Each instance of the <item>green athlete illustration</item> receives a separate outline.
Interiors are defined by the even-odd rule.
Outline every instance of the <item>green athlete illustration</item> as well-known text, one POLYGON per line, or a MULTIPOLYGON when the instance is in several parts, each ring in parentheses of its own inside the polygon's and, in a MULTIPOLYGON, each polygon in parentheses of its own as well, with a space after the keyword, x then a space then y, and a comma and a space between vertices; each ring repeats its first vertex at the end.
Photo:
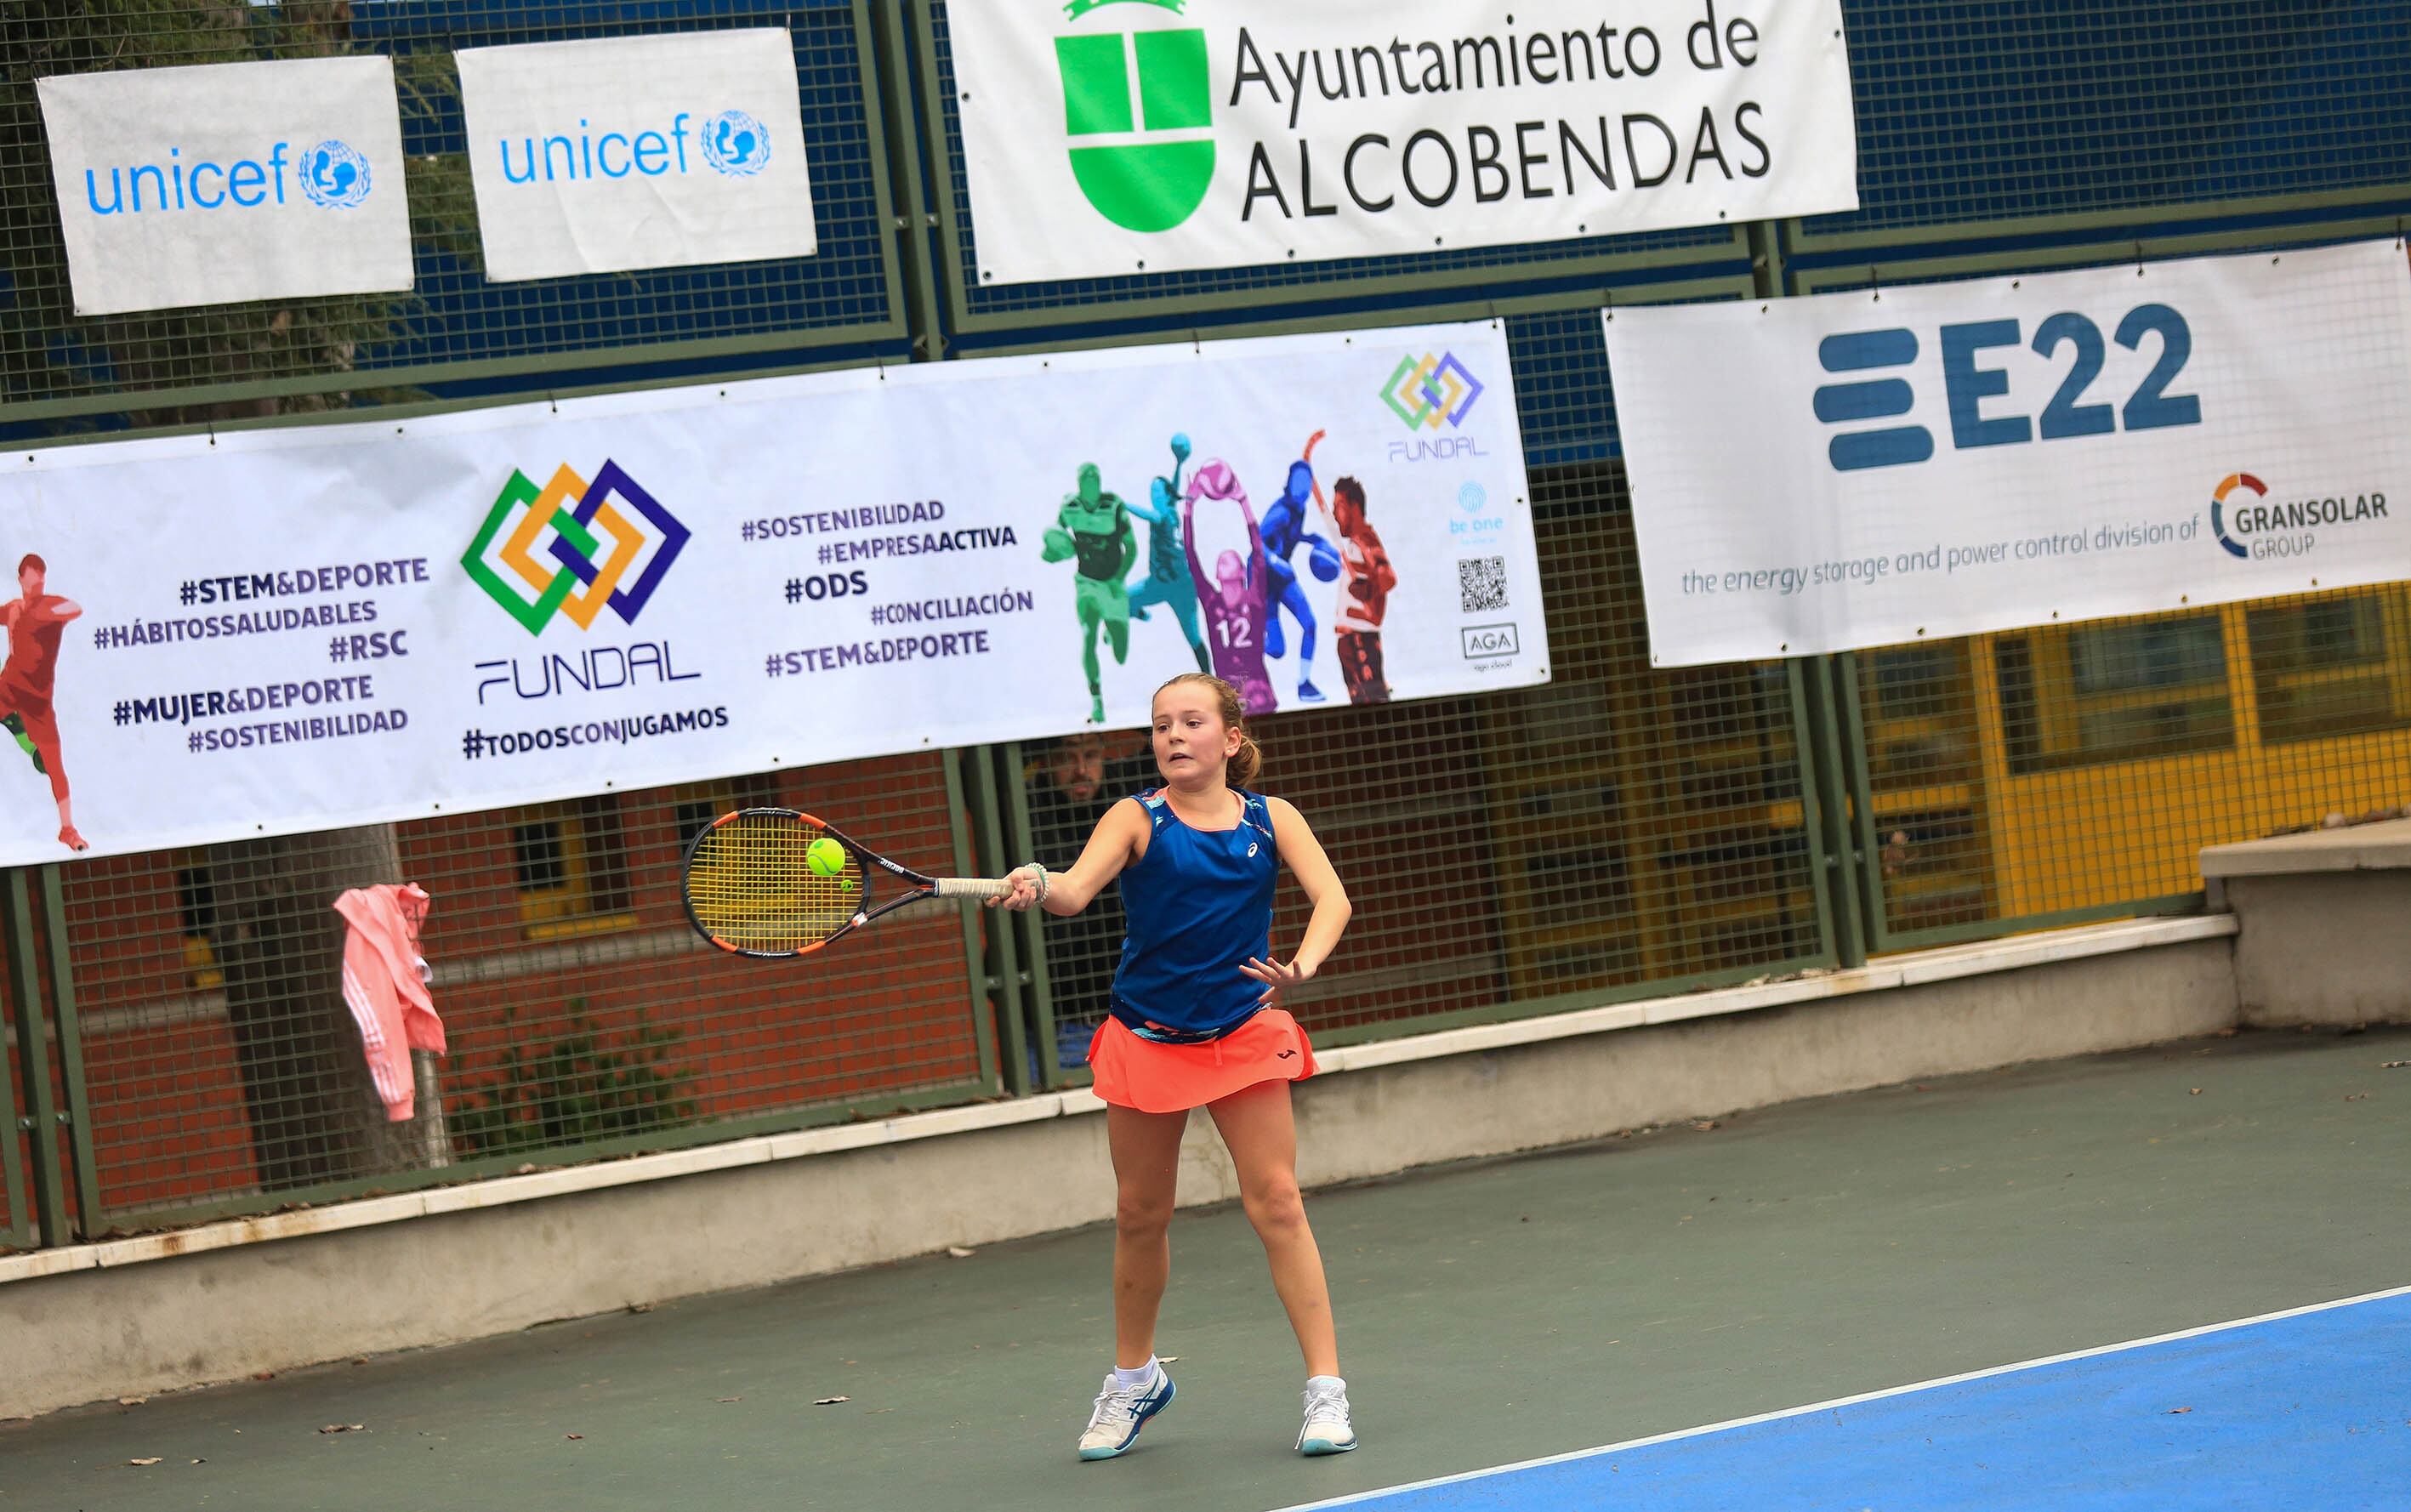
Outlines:
POLYGON ((1180 472, 1191 451, 1189 436, 1180 432, 1170 438, 1170 449, 1176 461, 1171 477, 1151 479, 1148 503, 1130 505, 1130 509, 1149 523, 1148 574, 1128 596, 1131 618, 1146 621, 1149 605, 1166 604, 1176 618, 1201 672, 1212 672, 1209 652, 1200 633, 1196 591, 1187 565, 1178 501, 1181 493, 1180 472))
POLYGON ((1076 612, 1083 630, 1083 664, 1092 703, 1089 723, 1104 723, 1097 635, 1101 623, 1109 636, 1117 664, 1127 662, 1131 604, 1123 577, 1137 556, 1135 535, 1124 501, 1102 488, 1100 471, 1094 463, 1082 463, 1077 472, 1077 492, 1064 497, 1055 526, 1045 531, 1043 557, 1049 563, 1075 557, 1076 612))

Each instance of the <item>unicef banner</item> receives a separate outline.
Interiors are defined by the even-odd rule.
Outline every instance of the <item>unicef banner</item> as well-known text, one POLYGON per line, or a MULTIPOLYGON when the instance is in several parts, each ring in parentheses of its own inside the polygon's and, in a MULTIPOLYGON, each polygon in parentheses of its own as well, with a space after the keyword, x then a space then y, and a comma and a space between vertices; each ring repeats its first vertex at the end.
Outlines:
POLYGON ((114 852, 460 810, 866 755, 1146 724, 1153 689, 1177 672, 1212 668, 1261 713, 1459 693, 1545 681, 1549 657, 1506 340, 1494 323, 922 365, 564 400, 418 419, 64 447, 0 463, 7 589, 0 743, 0 865, 59 859, 63 845, 114 852))
POLYGON ((470 50, 456 53, 488 277, 499 281, 811 254, 816 241, 791 40, 783 28, 569 41, 470 50))
POLYGON ((1607 322, 1607 345, 1629 478, 1654 662, 1674 665, 1801 655, 2411 578, 2411 277, 2399 241, 2308 250, 1708 306, 1618 309, 1607 322))
POLYGON ((947 7, 980 280, 1002 284, 1527 243, 1856 209, 1852 99, 1839 0, 1538 0, 1507 7, 1450 0, 1407 7, 1366 0, 1073 0, 1068 4, 1000 5, 981 0, 947 7))
POLYGON ((260 62, 58 76, 37 80, 67 256, 74 311, 88 315, 251 300, 407 290, 414 281, 398 110, 390 60, 372 56, 260 62))

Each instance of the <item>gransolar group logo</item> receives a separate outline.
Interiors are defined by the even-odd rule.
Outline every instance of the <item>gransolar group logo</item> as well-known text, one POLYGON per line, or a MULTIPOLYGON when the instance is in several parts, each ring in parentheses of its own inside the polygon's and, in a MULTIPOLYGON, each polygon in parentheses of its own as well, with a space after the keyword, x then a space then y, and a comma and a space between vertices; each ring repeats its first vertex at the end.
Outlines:
MULTIPOLYGON (((1055 38, 1072 171, 1091 207, 1118 226, 1146 234, 1168 230, 1185 222, 1202 203, 1212 177, 1217 151, 1210 134, 1212 98, 1204 30, 1180 28, 1127 32, 1089 30, 1055 38)), ((1139 4, 1180 15, 1186 0, 1067 0, 1066 21, 1076 23, 1109 6, 1139 4)))
POLYGON ((633 625, 688 540, 691 531, 612 460, 606 459, 591 483, 563 463, 541 489, 517 469, 504 486, 461 560, 463 568, 482 590, 532 634, 540 634, 556 615, 565 616, 580 630, 589 629, 605 606, 633 625))
POLYGON ((1485 388, 1454 353, 1402 356, 1384 385, 1380 398, 1410 430, 1439 429, 1443 423, 1452 429, 1460 428, 1485 388))

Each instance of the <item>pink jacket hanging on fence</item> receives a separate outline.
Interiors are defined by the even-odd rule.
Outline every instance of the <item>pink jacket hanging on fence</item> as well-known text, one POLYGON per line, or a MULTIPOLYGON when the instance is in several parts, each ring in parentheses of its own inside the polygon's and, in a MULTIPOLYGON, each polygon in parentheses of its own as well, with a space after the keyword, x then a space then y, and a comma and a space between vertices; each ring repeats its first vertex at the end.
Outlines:
POLYGON ((430 905, 429 894, 415 884, 384 884, 343 892, 334 905, 350 925, 343 956, 343 996, 358 1027, 375 1089, 390 1121, 406 1121, 415 1115, 415 1088, 410 1051, 421 1049, 442 1054, 446 1049, 445 1034, 427 987, 428 967, 418 950, 418 930, 430 905))

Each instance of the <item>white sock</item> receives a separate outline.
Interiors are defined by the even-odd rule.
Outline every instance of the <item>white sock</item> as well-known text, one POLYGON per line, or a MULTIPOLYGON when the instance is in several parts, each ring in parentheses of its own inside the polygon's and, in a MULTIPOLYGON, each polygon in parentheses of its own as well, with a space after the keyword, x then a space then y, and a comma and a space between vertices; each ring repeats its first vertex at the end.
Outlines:
POLYGON ((1114 1374, 1118 1386, 1126 1388, 1140 1387, 1152 1383, 1159 1370, 1159 1360, 1151 1354, 1149 1359, 1143 1367, 1129 1369, 1115 1367, 1114 1374))
POLYGON ((1322 1387, 1337 1389, 1344 1392, 1346 1384, 1343 1378, 1333 1375, 1309 1376, 1307 1388, 1310 1391, 1322 1387))

